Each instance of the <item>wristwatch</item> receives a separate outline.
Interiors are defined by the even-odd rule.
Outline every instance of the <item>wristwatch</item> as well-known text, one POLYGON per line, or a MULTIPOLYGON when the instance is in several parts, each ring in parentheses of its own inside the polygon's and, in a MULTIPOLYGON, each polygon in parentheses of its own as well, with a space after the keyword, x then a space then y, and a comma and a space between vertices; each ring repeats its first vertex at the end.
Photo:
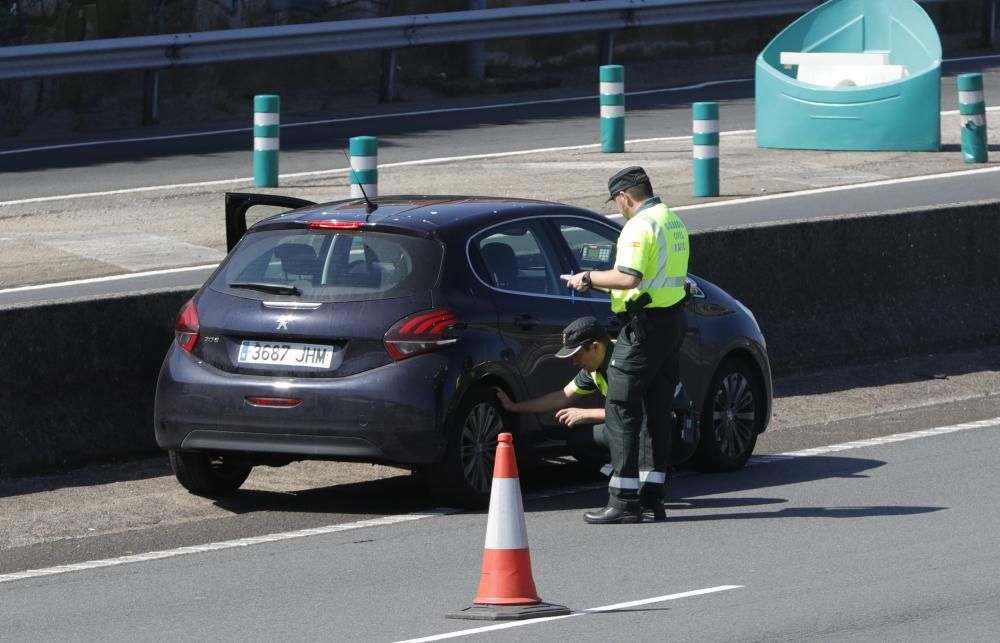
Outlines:
POLYGON ((586 271, 588 272, 584 272, 581 281, 584 286, 589 288, 592 284, 591 275, 590 277, 591 271, 586 271))

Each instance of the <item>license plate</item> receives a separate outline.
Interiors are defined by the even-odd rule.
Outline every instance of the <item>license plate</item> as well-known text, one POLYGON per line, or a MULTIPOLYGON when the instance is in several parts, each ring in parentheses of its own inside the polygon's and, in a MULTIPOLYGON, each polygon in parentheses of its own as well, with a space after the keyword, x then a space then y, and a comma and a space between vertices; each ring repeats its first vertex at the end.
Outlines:
POLYGON ((239 363, 318 368, 330 368, 335 350, 334 346, 286 342, 262 342, 246 340, 241 343, 238 359, 239 363))

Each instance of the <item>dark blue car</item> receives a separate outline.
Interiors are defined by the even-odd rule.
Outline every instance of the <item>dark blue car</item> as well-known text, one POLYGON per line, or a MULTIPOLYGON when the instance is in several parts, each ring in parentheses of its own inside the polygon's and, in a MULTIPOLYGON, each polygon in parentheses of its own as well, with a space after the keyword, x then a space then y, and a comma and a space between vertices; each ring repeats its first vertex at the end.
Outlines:
MULTIPOLYGON (((513 399, 528 399, 561 387, 575 374, 567 360, 555 359, 563 327, 579 316, 594 315, 616 333, 618 323, 603 292, 571 293, 559 275, 608 268, 614 261, 619 224, 591 211, 556 203, 500 198, 452 196, 380 197, 373 212, 363 199, 317 204, 288 197, 251 194, 226 194, 229 255, 178 315, 175 340, 164 360, 156 391, 155 434, 181 484, 192 492, 213 497, 236 491, 256 464, 278 465, 305 459, 378 462, 416 469, 440 501, 474 507, 488 500, 497 435, 513 431, 520 457, 566 451, 567 431, 551 416, 511 415, 503 411, 491 387, 504 388, 513 399)), ((746 463, 771 414, 771 374, 762 334, 750 311, 713 284, 691 275, 687 304, 688 328, 681 364, 685 386, 701 415, 700 441, 690 450, 678 449, 673 461, 690 459, 702 470, 734 470, 746 463)))

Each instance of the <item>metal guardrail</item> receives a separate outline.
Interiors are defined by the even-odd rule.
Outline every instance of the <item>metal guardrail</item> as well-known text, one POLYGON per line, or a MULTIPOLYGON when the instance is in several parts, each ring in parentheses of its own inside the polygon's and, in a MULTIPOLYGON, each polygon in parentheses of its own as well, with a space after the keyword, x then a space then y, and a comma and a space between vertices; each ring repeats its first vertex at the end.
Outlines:
MULTIPOLYGON (((0 79, 33 78, 84 73, 166 69, 176 66, 292 56, 371 50, 383 50, 437 44, 594 31, 606 32, 630 28, 802 13, 817 6, 820 0, 594 0, 590 1, 511 8, 490 9, 281 26, 6 47, 0 48, 0 79)), ((996 26, 996 0, 983 0, 992 6, 992 26, 996 26)))

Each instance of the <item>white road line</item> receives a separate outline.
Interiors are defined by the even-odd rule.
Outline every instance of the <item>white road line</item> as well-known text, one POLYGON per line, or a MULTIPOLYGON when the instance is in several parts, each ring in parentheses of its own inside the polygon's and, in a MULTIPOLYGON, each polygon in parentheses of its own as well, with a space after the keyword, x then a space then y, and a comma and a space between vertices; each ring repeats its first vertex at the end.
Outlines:
MULTIPOLYGON (((441 508, 430 511, 390 516, 362 521, 207 544, 108 559, 98 560, 0 575, 0 583, 54 575, 63 573, 157 560, 184 555, 223 550, 371 527, 391 525, 428 518, 459 513, 459 509, 441 508)), ((795 458, 812 457, 842 451, 869 447, 975 429, 1000 427, 1000 417, 984 420, 903 433, 774 455, 753 457, 750 464, 757 465, 783 461, 795 458)), ((524 498, 530 500, 563 495, 563 489, 535 494, 527 494, 524 498)), ((570 492, 585 492, 604 487, 597 484, 569 487, 570 492)), ((647 601, 666 600, 671 598, 658 597, 647 601)), ((618 608, 622 606, 612 606, 605 609, 618 608)), ((602 609, 595 608, 582 613, 602 609)), ((684 595, 670 595, 680 597, 684 595)))
POLYGON ((52 283, 17 287, 0 290, 0 295, 18 292, 40 290, 58 287, 74 286, 108 282, 145 277, 198 271, 216 268, 218 264, 207 264, 203 265, 166 269, 116 275, 52 283))
POLYGON ((765 201, 852 190, 863 189, 918 182, 1000 172, 1000 166, 985 168, 899 178, 852 184, 840 185, 760 196, 673 207, 673 211, 688 211, 714 207, 720 207, 765 201))
POLYGON ((455 513, 459 510, 446 508, 432 511, 389 516, 367 520, 240 539, 185 547, 180 548, 85 562, 0 575, 0 583, 16 581, 55 575, 70 572, 111 567, 133 563, 161 560, 179 556, 231 549, 308 537, 335 533, 370 527, 392 525, 455 513))
POLYGON ((521 621, 509 622, 418 638, 402 640, 395 643, 422 643, 450 639, 488 632, 496 631, 561 620, 583 615, 623 610, 656 603, 721 592, 744 587, 740 585, 725 585, 708 588, 649 598, 574 611, 567 615, 551 617, 546 617, 521 621))
POLYGON ((838 444, 767 456, 751 457, 751 464, 764 464, 798 458, 819 456, 837 452, 881 445, 921 438, 930 437, 974 429, 1000 427, 1000 417, 989 419, 890 435, 838 444))

